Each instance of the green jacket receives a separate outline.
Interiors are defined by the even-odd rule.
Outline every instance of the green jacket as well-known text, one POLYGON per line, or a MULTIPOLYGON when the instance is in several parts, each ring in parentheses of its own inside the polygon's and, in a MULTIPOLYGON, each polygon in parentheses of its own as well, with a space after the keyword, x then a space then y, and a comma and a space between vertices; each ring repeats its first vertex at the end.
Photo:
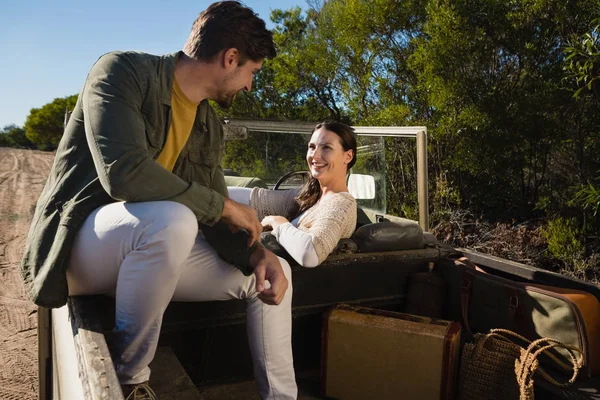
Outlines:
POLYGON ((66 271, 74 238, 86 217, 97 207, 116 201, 136 202, 166 200, 175 201, 185 205, 195 214, 207 238, 223 258, 240 268, 246 274, 252 273, 248 260, 252 250, 246 246, 247 235, 243 232, 234 235, 219 222, 227 190, 221 166, 223 130, 215 112, 206 100, 200 103, 192 132, 171 173, 154 161, 162 149, 171 121, 171 99, 175 65, 180 53, 160 56, 131 52, 114 52, 102 56, 91 69, 57 150, 56 156, 46 184, 38 200, 28 236, 21 268, 27 291, 32 301, 41 306, 58 307, 66 303, 68 294, 66 271), (232 240, 236 243, 232 252, 232 240))

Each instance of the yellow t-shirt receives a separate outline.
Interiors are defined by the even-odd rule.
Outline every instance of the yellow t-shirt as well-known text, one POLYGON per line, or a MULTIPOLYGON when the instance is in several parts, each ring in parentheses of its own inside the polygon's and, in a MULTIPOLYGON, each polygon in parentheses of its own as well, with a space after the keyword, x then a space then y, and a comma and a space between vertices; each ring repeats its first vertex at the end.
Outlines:
POLYGON ((159 156, 156 161, 169 171, 172 171, 178 157, 188 139, 196 117, 198 105, 187 98, 178 84, 176 79, 174 79, 171 103, 172 111, 172 117, 171 122, 164 146, 159 156))

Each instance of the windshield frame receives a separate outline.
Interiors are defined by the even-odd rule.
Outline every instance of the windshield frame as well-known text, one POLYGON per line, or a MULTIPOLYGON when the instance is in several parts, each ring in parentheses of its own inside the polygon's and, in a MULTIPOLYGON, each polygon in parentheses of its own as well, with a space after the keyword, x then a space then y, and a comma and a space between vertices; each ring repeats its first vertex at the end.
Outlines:
MULTIPOLYGON (((427 128, 424 126, 352 126, 357 136, 383 137, 412 138, 416 139, 417 153, 417 182, 419 217, 419 223, 424 231, 429 231, 428 176, 427 145, 427 128)), ((244 127, 248 132, 307 134, 311 134, 316 123, 293 121, 280 121, 258 120, 236 119, 226 119, 224 126, 244 127)))

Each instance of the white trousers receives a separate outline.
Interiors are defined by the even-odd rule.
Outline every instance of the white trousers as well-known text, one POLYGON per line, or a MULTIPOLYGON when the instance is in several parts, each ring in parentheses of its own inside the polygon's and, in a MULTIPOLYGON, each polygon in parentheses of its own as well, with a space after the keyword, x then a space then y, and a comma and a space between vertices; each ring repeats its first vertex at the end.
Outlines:
POLYGON ((67 274, 70 295, 93 294, 107 294, 115 296, 116 303, 114 363, 121 384, 133 384, 148 381, 150 374, 149 364, 154 357, 158 342, 163 314, 170 301, 204 301, 238 299, 247 299, 248 338, 253 361, 256 382, 262 399, 295 399, 297 395, 291 345, 291 306, 292 292, 291 271, 288 263, 280 258, 284 272, 290 284, 281 305, 273 306, 265 304, 257 297, 254 275, 246 277, 236 268, 222 260, 198 231, 197 221, 190 209, 178 203, 164 201, 160 202, 130 203, 119 202, 100 207, 89 215, 76 237, 67 274))

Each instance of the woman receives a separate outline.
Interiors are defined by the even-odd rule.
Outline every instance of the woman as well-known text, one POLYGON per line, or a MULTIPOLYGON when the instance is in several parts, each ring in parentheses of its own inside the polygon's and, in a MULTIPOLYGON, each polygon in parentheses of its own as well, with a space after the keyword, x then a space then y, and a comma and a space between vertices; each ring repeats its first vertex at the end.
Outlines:
POLYGON ((233 200, 250 205, 256 209, 264 230, 269 230, 297 263, 305 267, 314 267, 322 263, 334 249, 340 239, 350 237, 355 229, 356 221, 356 201, 348 191, 346 180, 347 173, 356 161, 356 139, 352 128, 339 122, 327 121, 318 124, 314 129, 309 142, 306 158, 311 177, 301 190, 283 190, 277 191, 259 188, 250 189, 246 188, 229 187, 229 194, 233 200))

